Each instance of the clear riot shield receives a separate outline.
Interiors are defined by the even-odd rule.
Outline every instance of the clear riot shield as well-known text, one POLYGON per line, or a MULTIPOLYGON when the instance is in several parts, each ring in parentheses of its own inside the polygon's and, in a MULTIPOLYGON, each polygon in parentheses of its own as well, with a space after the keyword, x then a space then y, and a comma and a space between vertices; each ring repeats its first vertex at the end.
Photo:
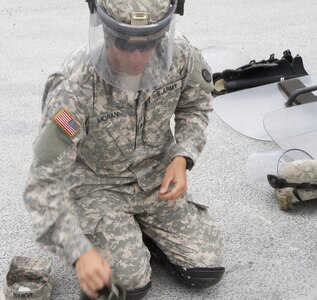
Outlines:
MULTIPOLYGON (((294 107, 286 108, 285 103, 287 100, 283 94, 279 89, 277 82, 265 85, 219 96, 213 99, 213 108, 216 114, 228 125, 235 130, 247 136, 258 140, 269 141, 274 140, 283 148, 302 148, 316 157, 316 147, 313 153, 311 145, 308 149, 302 145, 297 143, 285 144, 284 134, 276 134, 279 129, 277 123, 274 119, 284 116, 285 113, 287 119, 287 110, 292 109, 293 112, 298 110, 299 114, 304 114, 293 119, 288 119, 287 124, 297 126, 297 132, 301 132, 301 125, 299 118, 305 119, 305 109, 299 107, 303 106, 301 105, 294 107), (281 112, 270 117, 266 120, 266 125, 264 128, 263 121, 265 116, 269 113, 278 110, 281 112), (284 142, 280 143, 282 139, 284 142)), ((317 83, 317 75, 304 76, 299 78, 307 87, 317 83)), ((295 135, 291 138, 295 143, 295 135)), ((317 121, 317 115, 315 112, 315 118, 317 121)))
POLYGON ((267 113, 264 118, 264 126, 270 137, 282 148, 300 148, 309 153, 316 158, 317 156, 317 102, 313 102, 311 103, 295 106, 274 111, 267 113))

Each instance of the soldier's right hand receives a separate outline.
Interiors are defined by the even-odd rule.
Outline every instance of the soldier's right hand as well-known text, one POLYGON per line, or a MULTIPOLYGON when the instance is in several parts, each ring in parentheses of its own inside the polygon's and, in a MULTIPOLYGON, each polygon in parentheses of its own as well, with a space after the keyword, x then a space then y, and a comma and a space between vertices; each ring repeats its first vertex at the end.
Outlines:
POLYGON ((94 299, 98 297, 98 290, 101 290, 104 286, 108 285, 109 279, 110 274, 111 276, 111 270, 108 264, 101 254, 95 249, 91 249, 82 255, 76 262, 75 267, 77 275, 80 285, 82 291, 88 296, 94 299))

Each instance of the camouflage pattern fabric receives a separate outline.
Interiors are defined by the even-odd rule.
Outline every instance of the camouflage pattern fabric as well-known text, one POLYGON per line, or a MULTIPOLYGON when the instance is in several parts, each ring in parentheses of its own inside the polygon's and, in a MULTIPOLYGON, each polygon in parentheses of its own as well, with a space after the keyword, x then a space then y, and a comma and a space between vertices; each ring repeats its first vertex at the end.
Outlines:
POLYGON ((128 289, 142 288, 150 281, 151 269, 149 262, 150 254, 147 248, 143 243, 141 230, 153 239, 169 258, 172 263, 186 268, 201 267, 213 267, 221 265, 221 259, 222 239, 207 211, 206 207, 193 203, 187 193, 173 201, 162 200, 158 198, 158 190, 146 194, 136 183, 124 188, 118 188, 118 191, 99 191, 77 200, 74 209, 83 231, 91 242, 107 259, 112 269, 114 278, 128 289))
POLYGON ((39 300, 46 300, 50 298, 52 288, 52 284, 49 275, 51 267, 51 260, 46 260, 30 258, 26 257, 17 256, 12 259, 4 284, 2 296, 4 300, 8 300, 21 299, 29 298, 39 300))
POLYGON ((146 233, 159 243, 173 262, 189 266, 218 265, 220 261, 219 249, 221 244, 218 232, 204 210, 183 199, 163 202, 154 197, 154 192, 161 184, 167 166, 175 156, 186 156, 195 163, 206 142, 204 131, 208 123, 211 96, 208 90, 200 86, 201 78, 190 78, 196 62, 202 61, 200 52, 191 46, 184 38, 179 37, 175 40, 172 66, 167 77, 152 89, 136 92, 122 91, 102 81, 90 62, 88 46, 80 48, 65 63, 62 71, 49 76, 43 96, 43 116, 38 136, 34 144, 34 160, 30 170, 24 195, 24 202, 31 215, 38 243, 59 255, 71 265, 84 253, 93 247, 93 243, 84 234, 97 232, 94 238, 98 237, 116 245, 115 250, 110 247, 103 249, 117 275, 128 287, 142 286, 150 277, 149 254, 141 242, 141 234, 133 214, 146 233), (64 126, 57 118, 61 114, 69 120, 64 126), (169 123, 175 114, 174 136, 169 123), (117 193, 108 198, 109 190, 117 193))
POLYGON ((131 12, 146 12, 150 15, 148 20, 149 24, 155 23, 162 19, 168 10, 170 6, 170 0, 158 0, 154 1, 146 0, 98 0, 98 3, 107 11, 108 15, 117 20, 124 23, 131 24, 131 12))
MULTIPOLYGON (((279 171, 279 175, 283 178, 292 183, 305 183, 317 184, 317 160, 297 160, 286 164, 282 166, 279 171)), ((293 192, 293 188, 288 187, 281 189, 276 189, 277 196, 279 201, 280 207, 282 210, 286 210, 290 209, 292 204, 301 201, 296 198, 293 192)), ((297 192, 302 201, 317 199, 317 189, 298 189, 297 192)))

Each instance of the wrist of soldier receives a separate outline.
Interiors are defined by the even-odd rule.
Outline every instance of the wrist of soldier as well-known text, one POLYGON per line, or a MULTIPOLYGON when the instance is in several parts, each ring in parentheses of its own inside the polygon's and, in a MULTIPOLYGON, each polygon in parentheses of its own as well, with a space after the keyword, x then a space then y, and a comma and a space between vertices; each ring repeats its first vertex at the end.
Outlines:
POLYGON ((184 164, 186 164, 186 158, 183 156, 176 156, 171 160, 174 161, 183 161, 184 164))
POLYGON ((92 245, 91 248, 87 249, 76 258, 76 259, 72 264, 73 267, 76 268, 77 263, 83 258, 90 254, 91 253, 95 251, 97 251, 97 249, 95 249, 92 245))
POLYGON ((181 160, 184 161, 186 169, 191 170, 194 164, 193 165, 193 160, 191 158, 184 156, 175 156, 172 160, 173 162, 176 158, 181 160))

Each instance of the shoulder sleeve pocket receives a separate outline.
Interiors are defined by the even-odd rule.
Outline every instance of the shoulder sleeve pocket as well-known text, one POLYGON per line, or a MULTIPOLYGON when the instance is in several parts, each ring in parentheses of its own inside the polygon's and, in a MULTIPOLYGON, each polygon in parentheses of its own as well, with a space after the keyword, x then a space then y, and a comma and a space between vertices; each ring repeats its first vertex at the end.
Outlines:
POLYGON ((192 72, 189 81, 189 85, 194 86, 198 86, 200 87, 208 93, 209 93, 214 89, 211 70, 209 66, 202 57, 201 52, 196 50, 194 53, 194 63, 192 72))
POLYGON ((43 163, 49 163, 55 160, 61 154, 66 150, 73 145, 73 141, 67 137, 64 133, 62 133, 55 122, 51 121, 44 126, 38 136, 33 146, 34 158, 39 161, 43 163))

